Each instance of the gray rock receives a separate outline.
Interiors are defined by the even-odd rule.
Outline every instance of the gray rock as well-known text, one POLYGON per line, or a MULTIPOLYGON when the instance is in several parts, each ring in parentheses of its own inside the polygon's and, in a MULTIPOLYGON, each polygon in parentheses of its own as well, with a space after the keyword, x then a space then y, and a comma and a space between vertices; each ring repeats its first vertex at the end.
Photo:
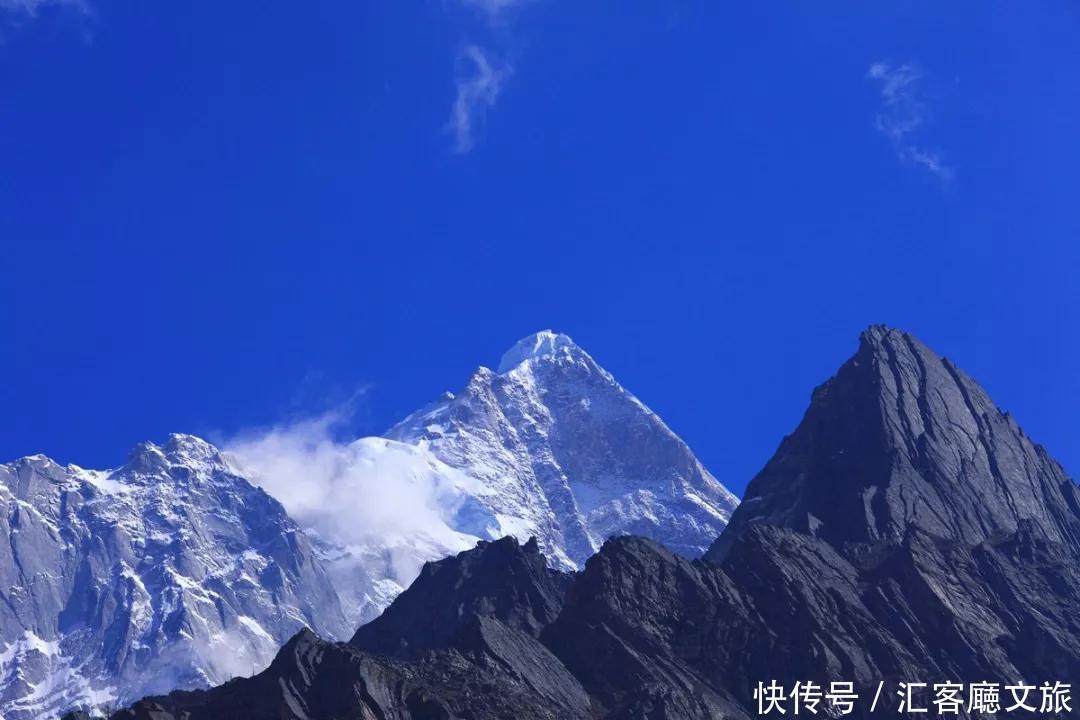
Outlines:
MULTIPOLYGON (((424 563, 471 546, 473 540, 536 536, 556 567, 575 570, 608 536, 635 533, 655 538, 688 555, 700 555, 720 531, 736 502, 663 422, 566 337, 542 332, 516 345, 496 372, 480 368, 464 391, 411 416, 384 438, 363 438, 343 447, 335 465, 390 483, 419 483, 437 488, 432 509, 440 525, 428 533, 399 533, 396 538, 359 532, 349 516, 321 527, 298 512, 302 533, 274 500, 246 480, 258 477, 254 467, 241 470, 243 457, 222 457, 213 447, 191 436, 174 436, 166 446, 141 445, 125 467, 107 473, 60 467, 40 456, 0 468, 9 508, 9 551, 0 551, 0 578, 14 587, 0 613, 0 711, 11 714, 121 705, 145 694, 207 686, 266 667, 278 646, 305 625, 332 639, 348 639, 358 626, 378 615, 424 563)), ((531 631, 509 624, 534 636, 553 616, 544 615, 531 631)))
MULTIPOLYGON (((448 720, 452 718, 544 720, 589 720, 589 697, 557 658, 535 638, 536 622, 561 605, 558 574, 548 570, 535 548, 523 549, 511 537, 428 566, 416 583, 393 604, 420 610, 442 600, 454 618, 444 632, 421 636, 421 641, 403 642, 415 632, 391 617, 374 630, 361 634, 350 644, 327 642, 305 630, 288 642, 268 669, 251 679, 239 679, 208 691, 180 692, 145 700, 112 716, 116 720, 199 720, 218 718, 324 720, 352 718, 394 720, 448 720), (367 648, 388 649, 395 657, 369 652, 367 648), (517 603, 523 590, 534 601, 517 603), (507 583, 504 573, 517 579, 507 583), (460 617, 453 609, 463 607, 460 617)), ((412 618, 421 624, 429 621, 422 613, 412 618)))
POLYGON ((732 530, 723 534, 706 556, 716 561, 747 524, 770 524, 793 528, 825 539, 833 545, 900 541, 910 527, 970 545, 1014 531, 1027 519, 1039 527, 1049 539, 1080 550, 1080 491, 1044 449, 1029 439, 1010 415, 998 409, 980 386, 948 360, 938 356, 907 333, 875 325, 863 334, 858 351, 830 380, 814 391, 810 406, 798 428, 782 442, 773 458, 748 486, 744 499, 731 518, 732 530))
POLYGON ((9 720, 36 719, 65 709, 114 707, 153 692, 215 684, 265 668, 281 643, 307 624, 329 633, 343 633, 344 618, 340 605, 306 539, 272 497, 233 473, 213 447, 191 436, 173 435, 161 448, 147 442, 133 451, 126 465, 114 471, 98 472, 60 466, 41 455, 0 466, 0 499, 7 511, 0 516, 0 532, 8 540, 0 549, 0 635, 7 644, 0 654, 0 714, 9 720))
POLYGON ((534 547, 500 540, 430 566, 381 618, 358 632, 351 645, 328 645, 306 634, 286 647, 265 674, 200 693, 177 693, 141 702, 114 717, 171 720, 389 718, 404 720, 585 717, 595 720, 742 720, 758 716, 753 691, 758 682, 853 682, 860 697, 850 718, 900 717, 895 694, 899 682, 1072 682, 1080 673, 1080 560, 1076 485, 966 376, 903 333, 872 327, 852 360, 815 393, 804 421, 750 486, 749 497, 705 559, 689 560, 650 540, 632 537, 611 538, 576 574, 547 573, 534 547), (872 715, 869 708, 879 682, 885 682, 884 704, 872 715))

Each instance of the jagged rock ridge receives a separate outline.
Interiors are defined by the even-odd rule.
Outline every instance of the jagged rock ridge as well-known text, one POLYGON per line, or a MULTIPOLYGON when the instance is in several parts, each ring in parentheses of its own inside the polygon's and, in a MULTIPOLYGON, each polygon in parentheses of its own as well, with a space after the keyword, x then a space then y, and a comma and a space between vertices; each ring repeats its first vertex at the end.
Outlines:
POLYGON ((450 609, 439 617, 454 616, 449 625, 412 643, 413 629, 398 623, 390 611, 350 643, 330 643, 305 630, 291 639, 264 673, 207 691, 183 692, 143 701, 113 717, 153 719, 184 718, 292 718, 309 720, 339 718, 379 718, 383 720, 518 717, 524 720, 586 720, 590 699, 573 677, 536 637, 538 625, 561 606, 566 576, 548 569, 535 543, 522 547, 511 537, 427 566, 420 579, 391 606, 431 608, 441 604, 450 609), (521 591, 539 599, 531 609, 517 609, 521 591), (458 598, 468 610, 457 617, 458 598))
POLYGON ((849 718, 898 717, 892 691, 898 681, 1071 681, 1080 671, 1080 555, 1074 541, 1079 515, 1074 484, 962 375, 908 336, 881 327, 869 330, 853 360, 815 394, 805 419, 749 489, 756 502, 743 505, 706 560, 688 560, 645 538, 610 539, 577 575, 544 574, 534 546, 520 547, 511 540, 488 544, 428 568, 379 621, 359 631, 351 645, 334 645, 301 635, 263 675, 204 692, 147 699, 114 720, 223 720, 233 708, 248 707, 250 718, 392 718, 401 720, 535 718, 688 720, 757 717, 752 691, 757 681, 853 681, 864 700, 849 718), (878 681, 890 682, 889 704, 871 715, 868 701, 878 681), (855 516, 830 510, 828 493, 855 516), (861 501, 868 487, 886 501, 861 501), (941 497, 949 482, 954 492, 946 502, 941 497))
POLYGON ((907 333, 876 325, 863 334, 858 351, 831 380, 816 389, 805 417, 747 489, 743 502, 732 517, 733 531, 723 535, 709 554, 715 561, 748 524, 780 525, 807 532, 836 545, 900 541, 910 528, 971 545, 1016 531, 1027 520, 1051 541, 1080 549, 1080 492, 1058 464, 1023 432, 1011 415, 998 409, 982 388, 946 358, 940 357, 907 333))
POLYGON ((173 688, 206 686, 266 667, 283 641, 306 625, 335 636, 343 633, 345 620, 340 605, 307 540, 274 499, 233 472, 213 447, 191 436, 174 435, 161 447, 148 443, 136 447, 123 467, 107 472, 60 466, 41 455, 0 466, 0 496, 7 510, 0 519, 0 531, 8 540, 0 550, 0 633, 6 642, 0 654, 0 715, 7 720, 36 719, 74 707, 107 707, 173 688))
POLYGON ((370 528, 339 512, 329 528, 303 523, 301 533, 279 504, 250 483, 276 456, 239 458, 189 435, 173 435, 164 446, 140 445, 124 468, 103 472, 61 467, 41 456, 0 467, 8 513, 10 548, 0 554, 0 569, 12 588, 7 609, 0 607, 0 714, 10 720, 76 707, 106 707, 166 689, 203 687, 264 668, 280 644, 305 624, 332 639, 343 639, 380 612, 415 577, 424 563, 510 533, 524 540, 535 535, 559 568, 577 567, 609 534, 646 533, 688 554, 700 554, 718 533, 736 502, 668 428, 567 337, 545 331, 522 340, 502 358, 499 375, 481 368, 458 398, 442 400, 395 427, 391 438, 364 438, 335 447, 334 465, 342 473, 327 500, 348 499, 354 506, 374 484, 412 490, 399 495, 424 499, 424 521, 401 531, 383 524, 370 528))

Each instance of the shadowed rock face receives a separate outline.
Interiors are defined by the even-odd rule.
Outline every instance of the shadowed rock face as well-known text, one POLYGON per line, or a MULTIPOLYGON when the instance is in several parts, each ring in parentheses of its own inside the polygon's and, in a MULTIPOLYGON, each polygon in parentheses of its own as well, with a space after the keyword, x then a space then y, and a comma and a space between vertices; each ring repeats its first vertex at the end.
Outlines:
POLYGON ((461 554, 438 563, 428 563, 408 592, 377 619, 361 627, 351 641, 353 645, 374 653, 403 658, 413 658, 425 651, 444 647, 476 617, 490 617, 510 628, 535 637, 557 617, 570 579, 568 575, 549 569, 534 540, 520 546, 508 539, 491 543, 481 543, 476 551, 461 554))
POLYGON ((875 325, 862 335, 859 350, 833 378, 815 390, 810 407, 796 432, 784 439, 774 457, 749 485, 743 501, 731 518, 731 531, 723 533, 706 556, 716 562, 748 524, 778 525, 813 534, 835 545, 899 541, 910 528, 971 545, 1017 530, 1022 521, 1031 521, 1049 540, 1080 549, 1080 492, 1058 464, 1026 436, 1011 416, 999 410, 981 387, 948 360, 938 356, 907 333, 875 325))
POLYGON ((548 572, 535 547, 504 539, 428 566, 418 581, 377 621, 361 629, 349 645, 330 645, 305 632, 289 643, 266 673, 207 691, 149 699, 114 717, 158 720, 248 718, 524 719, 685 720, 758 717, 753 691, 758 681, 854 681, 862 698, 851 718, 896 717, 898 682, 1073 682, 1080 674, 1080 558, 1076 486, 971 380, 906 334, 875 327, 863 335, 859 352, 816 392, 805 418, 751 485, 745 502, 706 559, 690 561, 640 537, 610 539, 578 575, 548 572), (885 704, 871 716, 869 702, 879 681, 887 682, 885 704))

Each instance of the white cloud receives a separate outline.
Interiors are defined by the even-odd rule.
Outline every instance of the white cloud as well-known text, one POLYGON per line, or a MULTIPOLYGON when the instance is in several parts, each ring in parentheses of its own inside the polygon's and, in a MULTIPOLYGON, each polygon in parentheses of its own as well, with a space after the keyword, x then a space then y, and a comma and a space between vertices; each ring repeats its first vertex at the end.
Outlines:
POLYGON ((921 91, 923 75, 920 69, 910 64, 896 65, 883 61, 872 64, 867 74, 868 79, 878 82, 880 89, 880 105, 875 120, 875 127, 889 139, 901 161, 925 169, 943 181, 950 181, 955 171, 944 162, 938 152, 918 145, 913 136, 927 124, 927 110, 921 91))
POLYGON ((471 547, 479 536, 489 536, 488 527, 498 525, 493 516, 477 515, 476 496, 487 492, 478 482, 438 461, 424 449, 380 438, 367 438, 345 442, 336 440, 334 430, 353 414, 347 407, 316 417, 244 433, 222 444, 236 468, 279 500, 297 523, 333 545, 362 553, 369 549, 385 556, 391 578, 406 587, 419 571, 423 562, 471 547))
MULTIPOLYGON (((473 148, 478 127, 483 123, 487 111, 495 105, 505 80, 511 75, 512 71, 508 65, 494 63, 478 45, 468 45, 461 54, 456 82, 456 95, 452 110, 449 126, 455 138, 454 150, 458 153, 467 153, 473 148)), ((498 0, 505 5, 507 0, 498 0)))
POLYGON ((485 46, 469 42, 458 55, 455 79, 456 90, 448 127, 454 139, 454 151, 459 154, 467 153, 474 147, 478 133, 488 113, 495 105, 506 81, 512 74, 512 68, 507 59, 513 55, 514 43, 513 25, 519 11, 534 0, 457 0, 460 6, 477 12, 482 28, 473 28, 489 39, 485 46))

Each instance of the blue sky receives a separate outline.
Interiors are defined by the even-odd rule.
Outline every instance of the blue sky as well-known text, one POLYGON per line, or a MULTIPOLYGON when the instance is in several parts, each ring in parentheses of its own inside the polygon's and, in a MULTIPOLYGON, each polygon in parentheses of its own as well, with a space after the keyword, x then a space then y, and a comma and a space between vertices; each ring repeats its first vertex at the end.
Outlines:
POLYGON ((1080 177, 1080 7, 1072 2, 1011 3, 914 1, 782 3, 663 0, 647 3, 485 0, 218 3, 0 0, 0 401, 5 406, 0 458, 40 452, 91 467, 118 464, 133 443, 179 430, 218 437, 324 410, 364 389, 349 431, 374 434, 443 390, 460 388, 476 364, 492 364, 518 337, 548 326, 570 334, 684 437, 719 478, 738 492, 800 418, 812 389, 854 351, 859 330, 878 321, 908 329, 966 369, 1074 474, 1080 471, 1078 181, 1080 177))

